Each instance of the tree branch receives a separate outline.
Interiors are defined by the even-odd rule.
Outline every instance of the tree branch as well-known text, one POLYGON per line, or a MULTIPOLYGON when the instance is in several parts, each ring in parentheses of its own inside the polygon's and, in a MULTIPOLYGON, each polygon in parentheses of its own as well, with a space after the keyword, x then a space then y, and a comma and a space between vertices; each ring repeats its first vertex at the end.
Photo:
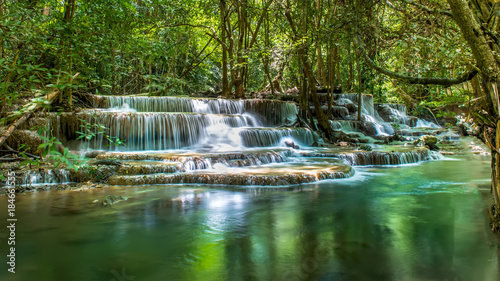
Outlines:
POLYGON ((384 68, 377 65, 374 61, 370 59, 358 35, 357 38, 358 46, 367 64, 378 72, 385 75, 395 79, 400 80, 404 82, 409 84, 432 85, 441 85, 447 87, 453 85, 462 83, 471 80, 479 72, 475 69, 474 69, 458 77, 454 78, 443 78, 421 77, 417 77, 409 76, 397 73, 384 68))

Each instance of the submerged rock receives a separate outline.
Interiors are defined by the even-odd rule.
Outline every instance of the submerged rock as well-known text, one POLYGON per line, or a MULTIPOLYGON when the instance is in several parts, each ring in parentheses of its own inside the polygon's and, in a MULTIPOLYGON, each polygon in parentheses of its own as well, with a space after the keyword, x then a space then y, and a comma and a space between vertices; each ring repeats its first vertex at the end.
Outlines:
POLYGON ((286 147, 290 147, 295 149, 299 149, 300 148, 295 142, 291 141, 286 141, 284 142, 286 147))
POLYGON ((113 195, 108 195, 102 200, 101 204, 104 206, 110 206, 120 202, 128 200, 128 198, 123 196, 113 195))

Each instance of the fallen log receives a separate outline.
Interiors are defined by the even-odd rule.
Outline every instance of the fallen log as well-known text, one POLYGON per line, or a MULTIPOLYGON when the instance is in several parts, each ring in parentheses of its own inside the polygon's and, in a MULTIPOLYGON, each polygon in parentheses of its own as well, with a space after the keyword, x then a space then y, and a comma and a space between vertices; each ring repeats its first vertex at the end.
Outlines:
POLYGON ((14 150, 0 150, 0 154, 13 154, 20 155, 24 154, 29 157, 37 159, 41 158, 40 157, 36 155, 31 154, 26 152, 22 152, 14 150))
MULTIPOLYGON (((2 146, 7 139, 16 129, 18 127, 28 120, 34 112, 35 112, 41 108, 41 106, 39 103, 31 102, 31 103, 27 108, 22 114, 20 118, 15 121, 0 137, 0 147, 2 146)), ((45 98, 48 102, 50 104, 57 98, 59 93, 56 91, 53 92, 45 96, 45 98)))

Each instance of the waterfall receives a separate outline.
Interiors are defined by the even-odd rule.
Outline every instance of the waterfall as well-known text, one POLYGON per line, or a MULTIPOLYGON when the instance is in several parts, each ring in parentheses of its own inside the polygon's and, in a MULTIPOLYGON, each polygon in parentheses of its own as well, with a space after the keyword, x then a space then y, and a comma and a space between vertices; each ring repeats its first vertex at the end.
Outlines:
POLYGON ((359 128, 358 124, 359 123, 355 121, 341 120, 330 120, 331 128, 334 130, 340 130, 346 133, 358 131, 359 128))
POLYGON ((255 131, 249 132, 247 128, 259 128, 266 129, 270 126, 275 126, 294 122, 298 110, 295 105, 287 102, 264 100, 197 99, 191 98, 130 96, 98 96, 100 109, 92 111, 84 111, 75 115, 66 115, 62 117, 56 117, 61 125, 57 130, 57 136, 65 136, 69 140, 75 140, 83 124, 99 124, 92 127, 94 136, 92 140, 85 141, 81 149, 92 149, 122 151, 183 149, 188 148, 222 151, 240 150, 244 147, 263 146, 276 146, 281 145, 284 138, 292 138, 297 142, 306 145, 311 144, 315 140, 310 131, 298 130, 281 130, 271 133, 259 133, 255 131), (125 146, 115 147, 103 134, 125 141, 125 146), (263 141, 256 141, 257 136, 263 136, 263 141))
POLYGON ((318 139, 311 130, 304 128, 282 128, 278 129, 274 128, 270 129, 255 129, 251 128, 240 131, 240 135, 243 140, 243 144, 248 147, 262 147, 277 146, 281 144, 283 146, 282 142, 285 140, 291 140, 298 143, 298 144, 308 146, 318 139))
POLYGON ((394 132, 391 126, 387 124, 380 123, 376 120, 374 116, 368 115, 364 115, 366 121, 372 123, 376 130, 376 135, 386 135, 386 136, 394 133, 394 132))
MULTIPOLYGON (((244 127, 255 127, 260 125, 260 121, 250 114, 234 115, 205 114, 195 113, 162 113, 158 112, 148 113, 143 112, 129 113, 123 113, 96 111, 94 112, 85 112, 77 114, 78 118, 90 123, 95 123, 104 126, 107 130, 107 134, 121 139, 126 141, 124 147, 112 147, 109 149, 118 151, 143 150, 159 150, 178 149, 195 145, 206 140, 207 137, 213 137, 212 132, 229 128, 244 127)), ((104 138, 103 134, 99 134, 99 129, 96 128, 94 132, 97 136, 87 143, 89 149, 106 149, 109 142, 104 138)))
POLYGON ((297 113, 297 108, 294 104, 282 101, 264 100, 240 100, 218 99, 206 99, 184 98, 171 97, 121 96, 98 96, 105 101, 100 104, 103 108, 110 110, 118 108, 122 108, 126 105, 130 108, 140 112, 189 112, 213 114, 242 114, 246 112, 252 113, 261 117, 270 126, 282 125, 288 122, 293 122, 297 113))
POLYGON ((406 106, 401 104, 377 104, 375 108, 376 108, 376 115, 380 117, 380 119, 386 122, 392 122, 412 127, 416 125, 416 117, 408 116, 406 110, 406 106))
POLYGON ((69 183, 70 173, 68 170, 62 169, 51 169, 47 170, 33 171, 28 171, 21 176, 21 185, 35 185, 50 184, 54 184, 69 183))
MULTIPOLYGON (((386 123, 387 121, 380 117, 374 107, 373 99, 373 95, 362 95, 362 106, 361 111, 364 121, 371 124, 360 125, 352 122, 337 121, 331 121, 332 129, 341 130, 346 133, 357 131, 359 131, 364 128, 365 133, 373 130, 365 129, 369 126, 374 127, 374 132, 367 135, 376 135, 385 136, 394 134, 394 130, 390 124, 386 123)), ((357 107, 359 95, 357 94, 337 94, 335 97, 335 104, 345 106, 349 111, 354 113, 357 107)), ((357 119, 357 116, 351 116, 350 119, 357 119)))
POLYGON ((187 98, 165 97, 146 97, 142 96, 138 97, 128 96, 99 96, 105 100, 104 104, 105 108, 122 108, 125 104, 139 112, 193 112, 192 106, 191 99, 187 98))
MULTIPOLYGON (((351 177, 354 172, 350 165, 393 165, 414 163, 434 158, 427 150, 396 152, 382 152, 378 151, 345 153, 346 148, 333 148, 321 142, 318 133, 308 128, 292 128, 286 125, 294 122, 297 114, 297 107, 292 103, 269 100, 236 100, 197 98, 106 96, 100 96, 94 100, 99 108, 72 113, 41 113, 25 125, 41 124, 50 128, 47 137, 56 136, 69 150, 108 150, 86 154, 95 156, 97 160, 106 159, 119 160, 123 163, 115 165, 101 165, 99 161, 89 164, 91 168, 74 171, 60 170, 30 171, 19 175, 19 180, 25 184, 48 184, 75 181, 79 182, 94 181, 115 184, 140 184, 187 183, 245 185, 291 185, 330 179, 351 177), (303 158, 302 156, 335 158, 333 162, 303 158), (114 146, 117 139, 124 141, 125 146, 114 146), (151 160, 161 163, 141 162, 151 160), (324 150, 333 152, 317 153, 324 150), (132 163, 125 161, 142 161, 132 163)), ((363 121, 354 121, 358 94, 338 94, 332 115, 343 119, 330 122, 332 129, 352 133, 348 136, 365 144, 367 136, 393 134, 393 128, 374 110, 373 96, 363 95, 363 121)), ((401 106, 384 106, 390 116, 405 117, 405 108, 401 106)))
POLYGON ((296 118, 298 111, 296 105, 286 102, 270 100, 263 100, 255 99, 253 100, 244 100, 244 106, 245 110, 263 117, 266 121, 268 126, 278 126, 286 124, 290 124, 294 122, 296 118))
MULTIPOLYGON (((362 96, 362 112, 367 115, 374 116, 374 109, 373 96, 364 94, 362 96)), ((339 94, 335 95, 337 99, 343 99, 342 102, 346 103, 345 99, 346 100, 350 100, 353 104, 357 105, 358 103, 358 98, 359 94, 355 93, 350 93, 352 94, 339 94)))
POLYGON ((397 165, 418 163, 418 162, 436 159, 436 155, 432 154, 429 150, 415 150, 411 151, 396 152, 394 151, 388 152, 373 151, 367 152, 363 152, 359 151, 351 153, 304 153, 301 155, 308 157, 332 157, 341 159, 350 165, 356 166, 379 165, 397 165))
POLYGON ((420 128, 441 128, 440 126, 436 124, 431 121, 427 121, 422 119, 418 119, 418 120, 415 127, 420 128))

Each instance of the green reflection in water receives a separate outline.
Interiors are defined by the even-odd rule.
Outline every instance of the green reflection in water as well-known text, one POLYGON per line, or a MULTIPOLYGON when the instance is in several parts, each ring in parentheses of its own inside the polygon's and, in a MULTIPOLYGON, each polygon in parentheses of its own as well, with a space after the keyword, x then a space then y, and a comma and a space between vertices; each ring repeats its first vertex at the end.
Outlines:
MULTIPOLYGON (((17 231, 17 271, 15 275, 7 274, 5 262, 0 267, 0 280, 117 280, 359 280, 499 280, 497 247, 488 228, 479 189, 489 189, 489 158, 469 156, 408 166, 385 168, 358 168, 355 178, 302 186, 293 190, 261 188, 234 188, 191 186, 161 186, 125 187, 73 192, 42 192, 19 195, 17 203, 18 226, 17 231), (128 196, 129 200, 110 207, 97 206, 91 202, 108 194, 128 196)), ((2 240, 0 252, 6 253, 7 245, 2 240)), ((5 222, 6 211, 1 211, 0 220, 5 222)), ((6 198, 1 197, 1 206, 6 206, 6 198)))

